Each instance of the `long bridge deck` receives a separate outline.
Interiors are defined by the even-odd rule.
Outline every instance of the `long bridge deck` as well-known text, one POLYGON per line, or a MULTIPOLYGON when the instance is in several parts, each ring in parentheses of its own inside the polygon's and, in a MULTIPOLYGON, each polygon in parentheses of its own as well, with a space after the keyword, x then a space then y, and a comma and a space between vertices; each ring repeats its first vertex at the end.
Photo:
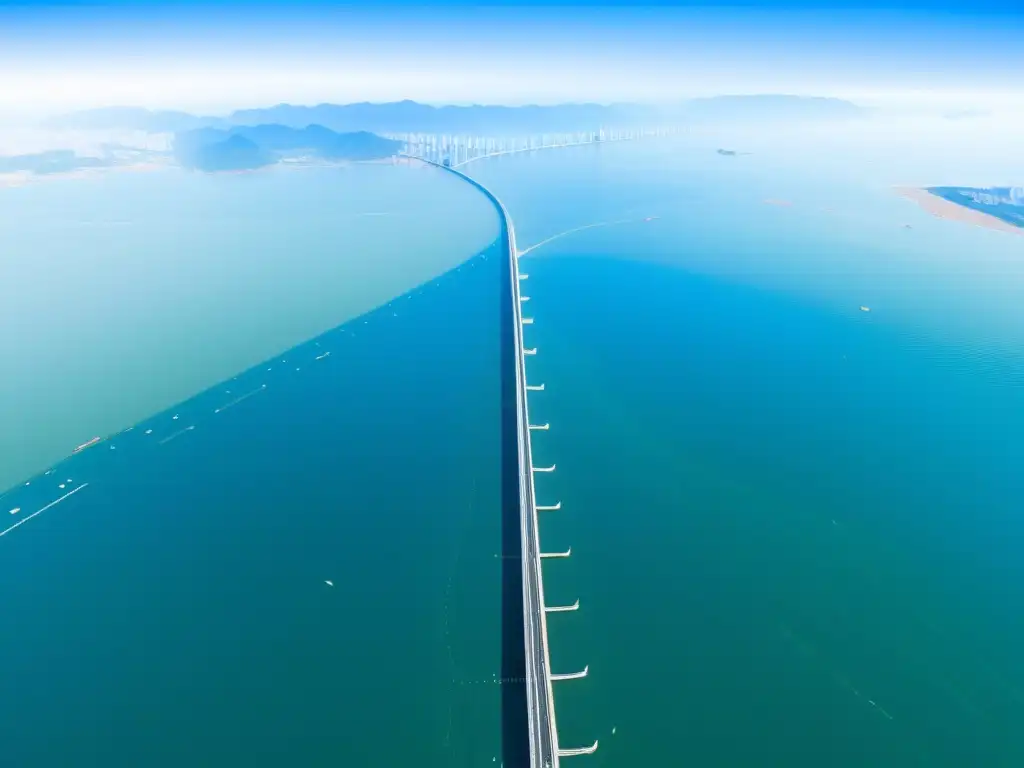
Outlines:
POLYGON ((543 553, 540 548, 538 510, 558 510, 562 503, 538 508, 533 474, 552 471, 556 468, 533 466, 530 436, 531 430, 548 429, 549 425, 531 425, 529 418, 528 391, 543 391, 544 385, 527 385, 526 356, 537 351, 525 348, 522 305, 525 300, 519 287, 526 276, 520 273, 518 261, 520 253, 516 244, 514 224, 503 203, 484 185, 457 169, 423 159, 427 163, 456 175, 474 186, 490 199, 499 212, 507 241, 514 317, 513 329, 516 358, 516 399, 524 610, 524 637, 526 656, 526 676, 531 768, 557 768, 560 758, 593 753, 599 744, 595 741, 592 746, 560 750, 554 706, 553 681, 578 679, 586 676, 589 669, 560 675, 551 673, 546 614, 550 612, 575 611, 580 605, 546 607, 541 562, 545 557, 568 557, 571 550, 561 553, 543 553))

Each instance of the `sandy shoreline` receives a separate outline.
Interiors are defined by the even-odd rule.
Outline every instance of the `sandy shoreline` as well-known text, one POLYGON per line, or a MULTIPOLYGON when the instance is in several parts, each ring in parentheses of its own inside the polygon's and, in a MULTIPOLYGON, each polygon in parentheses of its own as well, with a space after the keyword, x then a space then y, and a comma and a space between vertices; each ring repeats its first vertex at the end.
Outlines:
POLYGON ((988 229, 1024 235, 1024 228, 1018 227, 989 214, 962 206, 935 195, 923 188, 898 186, 892 189, 897 194, 916 203, 927 212, 939 218, 951 220, 973 225, 988 229))

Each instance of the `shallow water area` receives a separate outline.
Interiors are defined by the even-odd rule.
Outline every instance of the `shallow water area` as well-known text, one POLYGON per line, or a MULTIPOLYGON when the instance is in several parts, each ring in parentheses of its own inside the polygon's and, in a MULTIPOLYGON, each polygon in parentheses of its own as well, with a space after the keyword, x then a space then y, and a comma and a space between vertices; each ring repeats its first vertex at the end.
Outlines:
POLYGON ((114 433, 260 361, 373 308, 457 265, 494 239, 498 220, 486 201, 448 175, 420 165, 354 164, 340 167, 273 168, 251 174, 200 174, 171 169, 150 173, 113 172, 90 178, 52 179, 22 188, 0 190, 0 366, 0 424, 0 489, 56 461, 93 437, 114 433), (450 210, 461 210, 458 228, 450 225, 450 210))

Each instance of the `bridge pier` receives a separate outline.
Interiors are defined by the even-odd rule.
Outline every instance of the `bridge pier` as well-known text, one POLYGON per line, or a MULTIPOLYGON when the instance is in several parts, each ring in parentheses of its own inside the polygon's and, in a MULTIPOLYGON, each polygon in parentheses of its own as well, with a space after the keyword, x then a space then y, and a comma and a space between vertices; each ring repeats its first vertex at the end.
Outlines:
POLYGON ((568 558, 571 554, 571 547, 564 552, 557 552, 547 553, 541 552, 539 556, 543 559, 554 558, 568 558))
POLYGON ((566 606, 545 606, 544 610, 549 613, 566 612, 575 611, 579 609, 580 602, 578 598, 574 604, 566 606))
POLYGON ((568 757, 593 754, 598 749, 598 741, 596 740, 591 746, 587 747, 567 749, 558 749, 557 753, 559 757, 568 757))
POLYGON ((589 665, 586 665, 582 671, 572 673, 556 674, 551 674, 550 677, 552 681, 560 681, 578 679, 582 679, 588 675, 589 665))

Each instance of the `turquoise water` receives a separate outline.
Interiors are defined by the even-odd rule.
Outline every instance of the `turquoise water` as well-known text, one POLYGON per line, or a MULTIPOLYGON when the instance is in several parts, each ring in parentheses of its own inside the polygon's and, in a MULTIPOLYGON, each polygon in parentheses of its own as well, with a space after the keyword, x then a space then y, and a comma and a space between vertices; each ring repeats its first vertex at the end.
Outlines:
POLYGON ((451 268, 489 244, 497 234, 496 221, 485 200, 455 180, 427 168, 368 164, 331 168, 277 168, 253 174, 212 176, 169 170, 147 173, 111 173, 97 178, 61 179, 0 191, 0 422, 0 490, 46 467, 92 437, 116 432, 256 363, 373 308, 451 268), (452 224, 451 211, 464 213, 457 227, 452 224))
POLYGON ((553 617, 549 626, 555 672, 591 667, 585 680, 555 684, 562 745, 601 744, 593 765, 811 766, 1018 765, 1024 757, 1024 742, 1016 726, 1024 715, 1022 524, 1024 314, 1017 299, 1024 282, 1024 259, 1016 238, 931 219, 887 190, 895 180, 854 170, 812 173, 813 156, 774 156, 742 165, 688 144, 671 147, 606 147, 475 168, 511 210, 522 247, 583 223, 633 219, 629 224, 593 228, 553 242, 523 258, 529 294, 529 379, 547 388, 531 396, 531 420, 552 425, 533 441, 537 464, 558 463, 556 474, 539 478, 540 504, 562 501, 562 510, 542 517, 542 549, 573 551, 572 558, 544 564, 549 603, 582 602, 580 612, 553 617))
MULTIPOLYGON (((909 160, 894 168, 764 141, 750 157, 722 158, 698 141, 579 148, 467 166, 510 207, 521 247, 581 226, 620 221, 559 238, 525 257, 529 358, 532 422, 552 425, 533 439, 536 463, 559 466, 538 480, 539 502, 564 504, 541 519, 543 549, 573 553, 543 566, 549 604, 581 603, 580 612, 550 616, 552 664, 556 672, 591 667, 586 679, 555 684, 561 745, 601 744, 590 765, 815 766, 1018 765, 1024 757, 1020 542, 1024 314, 1017 299, 1024 275, 1019 239, 933 219, 887 189, 912 180, 909 160)), ((169 302, 143 326, 173 339, 182 396, 150 391, 135 406, 104 411, 113 431, 137 425, 0 497, 30 514, 73 490, 73 495, 0 538, 3 687, 6 753, 12 765, 489 765, 514 764, 517 628, 509 626, 507 507, 502 408, 509 400, 501 366, 503 270, 493 210, 438 174, 423 177, 407 208, 434 222, 432 239, 390 224, 395 258, 378 265, 379 292, 363 299, 355 273, 329 270, 334 251, 359 252, 318 206, 335 183, 258 176, 217 179, 196 208, 224 226, 220 254, 257 218, 261 242, 277 243, 255 267, 247 300, 227 312, 214 300, 232 281, 210 284, 194 322, 188 301, 169 302), (309 210, 298 269, 280 255, 297 236, 292 217, 309 210), (186 353, 213 329, 218 352, 199 365, 186 353), (263 204, 216 210, 261 189, 263 204)), ((126 400, 150 378, 98 364, 79 401, 126 400)), ((66 299, 36 337, 40 348, 76 328, 66 299)), ((23 367, 0 412, 13 415, 30 378, 23 367)), ((32 413, 44 434, 62 421, 42 397, 32 413)), ((166 252, 150 294, 177 275, 166 252)), ((96 354, 113 361, 124 347, 94 343, 96 354)), ((90 371, 82 354, 59 370, 90 371)), ((399 187, 381 183, 381 204, 399 187)), ((140 239, 126 253, 149 252, 140 239)))

